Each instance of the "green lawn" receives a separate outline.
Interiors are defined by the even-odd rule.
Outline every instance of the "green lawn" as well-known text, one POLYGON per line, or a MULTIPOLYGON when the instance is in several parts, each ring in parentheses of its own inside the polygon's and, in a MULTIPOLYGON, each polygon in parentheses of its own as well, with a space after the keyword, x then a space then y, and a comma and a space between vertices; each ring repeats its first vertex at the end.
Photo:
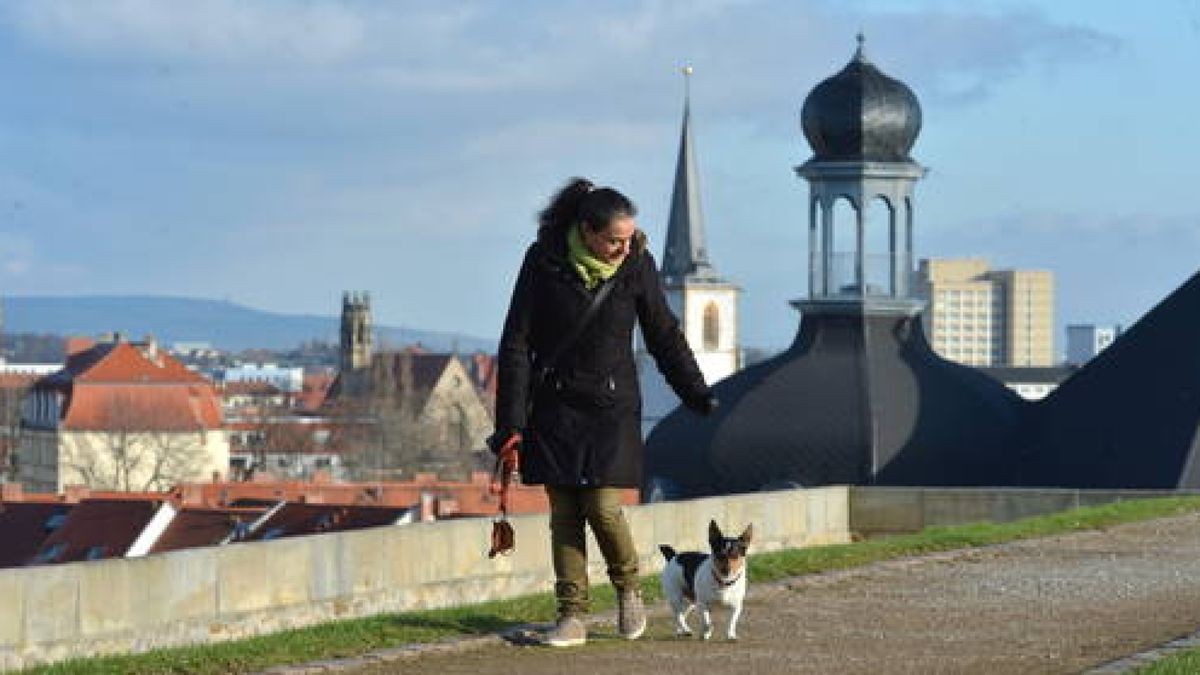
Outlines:
POLYGON ((1150 665, 1132 671, 1138 675, 1193 675, 1200 672, 1200 648, 1192 648, 1167 657, 1150 665))
MULTIPOLYGON (((335 622, 248 639, 201 646, 160 650, 142 654, 83 659, 22 671, 28 673, 53 674, 243 673, 281 665, 349 656, 376 649, 490 633, 524 623, 552 620, 555 606, 550 593, 450 609, 383 615, 335 622)), ((757 554, 751 557, 750 578, 759 582, 818 572, 853 567, 884 560, 1084 530, 1097 529, 1124 523, 1200 511, 1200 497, 1174 497, 1130 501, 1031 518, 1004 524, 985 523, 953 527, 930 528, 920 533, 855 543, 757 554)), ((593 587, 594 609, 600 611, 613 607, 614 599, 610 587, 593 587)), ((647 602, 655 602, 661 595, 655 576, 642 579, 647 602)), ((1155 673, 1188 673, 1200 670, 1200 656, 1192 656, 1193 660, 1179 670, 1145 671, 1155 673)))

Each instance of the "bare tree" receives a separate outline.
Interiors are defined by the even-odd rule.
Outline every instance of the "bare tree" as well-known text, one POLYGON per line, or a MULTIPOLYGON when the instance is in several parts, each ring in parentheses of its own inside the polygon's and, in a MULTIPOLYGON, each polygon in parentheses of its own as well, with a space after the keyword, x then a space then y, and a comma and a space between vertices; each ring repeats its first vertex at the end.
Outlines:
POLYGON ((255 472, 269 470, 268 456, 292 456, 313 454, 331 451, 329 443, 319 442, 314 436, 314 427, 304 423, 304 419, 295 415, 293 410, 285 405, 262 404, 241 412, 240 420, 246 429, 246 439, 244 447, 251 457, 248 476, 255 472))
POLYGON ((17 446, 20 432, 22 403, 28 391, 28 386, 13 387, 5 386, 0 388, 0 481, 8 480, 16 475, 16 459, 13 451, 17 446))
MULTIPOLYGON (((414 355, 409 352, 398 352, 374 359, 369 370, 355 376, 362 378, 361 395, 341 397, 327 408, 329 414, 340 417, 338 425, 347 450, 342 461, 354 478, 362 480, 380 480, 406 477, 418 472, 436 473, 444 477, 464 476, 474 469, 487 468, 487 462, 480 459, 481 444, 472 428, 471 416, 458 394, 430 390, 437 383, 419 382, 414 375, 414 355)), ((476 396, 465 372, 462 379, 476 396)))
POLYGON ((114 393, 102 403, 94 429, 81 430, 74 435, 74 443, 64 444, 63 463, 92 488, 128 491, 163 490, 183 480, 198 478, 206 463, 205 450, 207 431, 186 412, 159 407, 146 400, 122 393, 114 393))

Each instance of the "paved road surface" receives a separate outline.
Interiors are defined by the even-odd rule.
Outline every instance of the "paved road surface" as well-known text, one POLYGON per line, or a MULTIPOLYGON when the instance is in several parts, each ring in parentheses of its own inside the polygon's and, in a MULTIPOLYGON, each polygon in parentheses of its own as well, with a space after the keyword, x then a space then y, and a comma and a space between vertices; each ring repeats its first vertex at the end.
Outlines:
POLYGON ((564 651, 495 643, 443 653, 430 653, 355 669, 355 674, 412 673, 460 674, 503 673, 510 675, 672 673, 754 674, 803 673, 1076 673, 1195 631, 1200 625, 1200 516, 1193 515, 1053 538, 879 564, 856 570, 751 586, 736 644, 717 639, 709 643, 672 637, 664 605, 657 606, 647 636, 633 643, 617 640, 612 623, 593 626, 588 646, 564 651))

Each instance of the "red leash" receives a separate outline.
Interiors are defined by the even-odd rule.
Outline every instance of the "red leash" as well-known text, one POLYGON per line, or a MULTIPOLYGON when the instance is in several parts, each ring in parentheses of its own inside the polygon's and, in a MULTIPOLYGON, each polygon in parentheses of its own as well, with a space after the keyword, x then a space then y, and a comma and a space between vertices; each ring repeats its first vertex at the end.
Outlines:
POLYGON ((491 548, 488 554, 489 558, 512 552, 515 548, 515 533, 507 518, 509 505, 508 501, 510 486, 519 480, 519 450, 522 439, 520 433, 514 433, 497 452, 496 464, 489 487, 489 493, 499 496, 499 519, 492 524, 491 548))

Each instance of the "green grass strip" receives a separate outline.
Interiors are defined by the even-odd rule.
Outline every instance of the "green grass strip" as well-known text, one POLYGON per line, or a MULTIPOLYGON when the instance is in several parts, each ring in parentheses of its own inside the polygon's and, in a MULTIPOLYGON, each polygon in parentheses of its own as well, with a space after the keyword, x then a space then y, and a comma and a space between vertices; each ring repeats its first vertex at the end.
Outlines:
POLYGON ((1137 675, 1194 675, 1200 671, 1200 647, 1179 652, 1148 665, 1132 671, 1137 675))
MULTIPOLYGON (((554 599, 549 592, 534 595, 448 609, 392 614, 338 621, 241 640, 190 647, 162 649, 147 653, 79 659, 21 671, 32 674, 90 675, 99 674, 216 674, 253 672, 274 666, 351 656, 378 649, 496 632, 523 623, 549 621, 554 617, 554 599)), ((919 533, 846 544, 754 554, 751 558, 750 579, 761 582, 819 572, 849 568, 896 558, 1054 535, 1200 511, 1200 496, 1132 500, 1007 522, 930 528, 919 533)), ((593 608, 596 612, 612 608, 615 602, 611 588, 605 585, 592 588, 593 608)), ((662 599, 656 576, 641 580, 648 603, 662 599)), ((1161 672, 1197 672, 1187 669, 1161 672)))
POLYGON ((1137 668, 1131 671, 1137 675, 1194 675, 1200 672, 1200 647, 1195 647, 1175 652, 1153 663, 1137 668))

